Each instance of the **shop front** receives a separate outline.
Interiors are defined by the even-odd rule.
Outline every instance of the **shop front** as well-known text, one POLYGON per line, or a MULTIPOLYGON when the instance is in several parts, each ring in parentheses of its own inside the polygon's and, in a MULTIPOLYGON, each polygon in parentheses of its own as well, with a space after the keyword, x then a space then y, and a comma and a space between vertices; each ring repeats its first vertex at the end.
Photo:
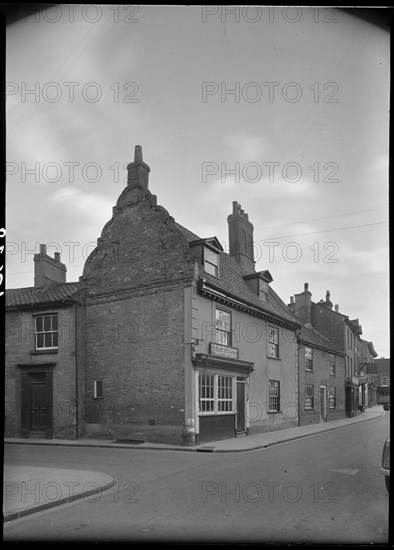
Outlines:
POLYGON ((200 443, 237 437, 248 434, 248 391, 250 374, 254 368, 254 363, 238 360, 238 348, 211 343, 209 354, 197 354, 194 361, 194 369, 196 394, 196 443, 200 443))

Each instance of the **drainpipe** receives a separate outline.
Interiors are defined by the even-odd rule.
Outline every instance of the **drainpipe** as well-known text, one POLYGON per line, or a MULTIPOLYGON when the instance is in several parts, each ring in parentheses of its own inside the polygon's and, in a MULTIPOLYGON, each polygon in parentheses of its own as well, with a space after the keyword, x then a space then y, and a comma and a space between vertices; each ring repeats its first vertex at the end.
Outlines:
POLYGON ((297 363, 298 385, 297 407, 298 411, 298 426, 300 426, 300 370, 299 366, 300 362, 300 350, 302 346, 301 341, 301 329, 299 329, 295 331, 296 336, 297 348, 297 363))
POLYGON ((78 334, 77 311, 77 305, 78 304, 74 303, 75 329, 75 375, 76 379, 75 394, 75 416, 76 428, 75 433, 77 440, 79 437, 78 430, 79 432, 79 412, 78 401, 79 397, 78 390, 78 354, 79 356, 78 347, 78 334))

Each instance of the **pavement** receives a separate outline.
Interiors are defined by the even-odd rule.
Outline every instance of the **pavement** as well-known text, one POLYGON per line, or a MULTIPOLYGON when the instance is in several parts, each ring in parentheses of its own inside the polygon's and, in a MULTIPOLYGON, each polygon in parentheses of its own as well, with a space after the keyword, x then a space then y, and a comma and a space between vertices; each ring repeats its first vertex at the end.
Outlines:
MULTIPOLYGON (((100 497, 102 493, 116 484, 116 480, 109 475, 95 471, 54 468, 50 466, 41 467, 8 464, 4 466, 3 485, 3 516, 5 522, 61 504, 81 499, 92 502, 100 497)), ((74 440, 46 439, 29 439, 7 438, 3 441, 7 444, 42 445, 63 446, 121 448, 125 449, 158 450, 192 452, 246 452, 269 447, 297 439, 311 436, 335 429, 344 428, 357 423, 375 419, 387 414, 382 405, 377 405, 354 417, 269 432, 206 443, 189 447, 154 443, 131 444, 108 440, 82 439, 74 440)))

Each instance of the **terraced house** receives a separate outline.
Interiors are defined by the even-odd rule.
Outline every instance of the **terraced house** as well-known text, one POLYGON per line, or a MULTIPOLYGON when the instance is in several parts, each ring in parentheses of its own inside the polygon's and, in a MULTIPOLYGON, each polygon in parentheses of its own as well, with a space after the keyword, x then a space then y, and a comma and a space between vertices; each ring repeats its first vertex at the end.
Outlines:
POLYGON ((256 272, 253 251, 253 226, 237 201, 228 217, 229 253, 225 253, 216 236, 199 236, 178 224, 157 201, 148 188, 150 167, 143 161, 141 146, 136 146, 134 162, 128 165, 128 182, 84 267, 79 282, 67 284, 59 254, 49 258, 44 245, 35 257, 36 278, 34 288, 7 290, 6 397, 9 407, 6 423, 6 435, 29 437, 107 437, 112 439, 143 440, 189 444, 274 430, 298 425, 298 406, 297 333, 302 325, 273 289, 270 271, 256 272))

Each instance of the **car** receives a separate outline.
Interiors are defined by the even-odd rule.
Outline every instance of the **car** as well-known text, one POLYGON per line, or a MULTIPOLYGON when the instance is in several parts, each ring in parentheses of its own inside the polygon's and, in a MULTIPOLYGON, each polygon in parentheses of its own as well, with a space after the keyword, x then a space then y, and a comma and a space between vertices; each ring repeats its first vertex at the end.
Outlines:
POLYGON ((388 439, 385 443, 383 449, 380 473, 384 475, 385 479, 386 487, 389 492, 390 488, 390 439, 388 439))
POLYGON ((390 405, 387 403, 386 402, 383 406, 383 409, 386 411, 390 410, 390 405))

